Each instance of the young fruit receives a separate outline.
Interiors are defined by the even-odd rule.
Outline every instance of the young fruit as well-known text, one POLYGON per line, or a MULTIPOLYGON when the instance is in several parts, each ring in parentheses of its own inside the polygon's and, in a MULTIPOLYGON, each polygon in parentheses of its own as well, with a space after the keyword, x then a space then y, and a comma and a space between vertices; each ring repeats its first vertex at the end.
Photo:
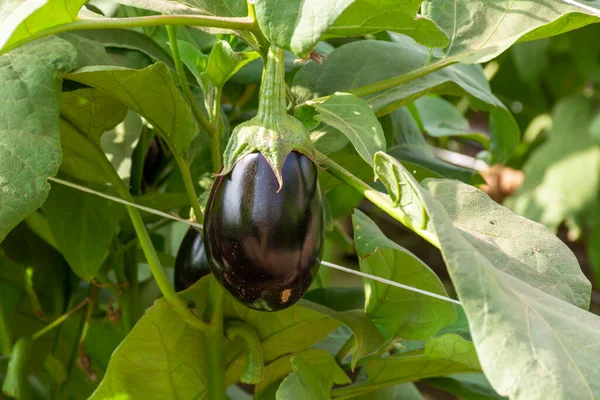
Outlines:
POLYGON ((183 291, 203 277, 209 274, 210 270, 207 259, 204 245, 203 236, 199 229, 190 226, 178 250, 174 271, 174 282, 176 291, 183 291))
POLYGON ((315 165, 308 157, 297 152, 291 152, 284 161, 281 173, 282 181, 281 189, 272 168, 261 153, 252 153, 241 159, 229 174, 218 177, 212 188, 207 207, 204 236, 208 261, 213 274, 232 295, 247 306, 261 311, 274 311, 286 308, 298 301, 309 287, 319 268, 324 238, 324 219, 321 194, 315 165))

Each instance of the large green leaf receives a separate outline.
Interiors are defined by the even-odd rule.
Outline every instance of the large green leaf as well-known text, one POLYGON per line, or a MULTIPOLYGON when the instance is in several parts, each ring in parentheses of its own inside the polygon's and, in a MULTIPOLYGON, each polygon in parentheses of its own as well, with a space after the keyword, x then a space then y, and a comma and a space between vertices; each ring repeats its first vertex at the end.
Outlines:
POLYGON ((7 233, 42 204, 49 190, 49 186, 46 181, 47 177, 55 175, 61 162, 61 152, 58 131, 59 109, 59 99, 62 79, 61 74, 69 71, 74 65, 76 56, 71 45, 64 41, 56 38, 48 38, 13 51, 0 57, 0 92, 2 96, 0 111, 0 241, 4 239, 7 233))
POLYGON ((87 0, 29 0, 25 1, 13 0, 6 0, 0 7, 0 50, 4 49, 23 41, 41 31, 77 20, 77 14, 80 9, 87 0))
POLYGON ((148 120, 158 132, 171 146, 173 150, 183 153, 187 150, 191 142, 198 132, 198 127, 189 106, 176 86, 165 64, 157 63, 140 70, 115 67, 86 67, 68 75, 68 79, 97 88, 109 93, 133 110, 148 120))
POLYGON ((555 231, 566 218, 580 224, 585 226, 587 215, 596 205, 600 188, 600 175, 593 171, 600 171, 600 145, 594 141, 591 122, 594 116, 594 102, 583 97, 572 97, 562 100, 556 107, 553 118, 553 124, 546 141, 538 147, 524 165, 525 181, 513 196, 507 200, 507 206, 523 216, 540 222, 555 231))
POLYGON ((301 58, 305 58, 315 46, 321 37, 343 12, 355 0, 290 0, 282 2, 275 2, 268 0, 256 0, 255 5, 257 19, 260 27, 267 39, 276 46, 288 48, 301 58))
POLYGON ((97 144, 64 119, 62 117, 59 122, 60 132, 60 138, 63 155, 63 160, 60 168, 61 172, 83 181, 98 182, 110 182, 111 176, 106 169, 105 155, 97 144))
MULTIPOLYGON (((589 306, 591 285, 583 274, 575 257, 567 246, 542 225, 519 216, 490 199, 485 193, 471 186, 456 181, 442 180, 426 180, 425 186, 437 199, 436 205, 443 206, 443 217, 449 218, 453 226, 453 232, 458 234, 475 249, 477 255, 490 261, 494 267, 558 298, 584 308, 589 306)), ((428 211, 423 199, 423 190, 400 163, 385 153, 377 153, 376 158, 376 171, 390 192, 406 201, 411 200, 409 207, 403 207, 404 211, 416 221, 421 221, 423 211, 429 215, 426 221, 428 230, 435 231, 435 215, 428 211)))
POLYGON ((351 94, 338 92, 328 97, 322 101, 318 100, 307 102, 319 112, 314 118, 335 128, 347 136, 363 159, 372 166, 374 154, 378 151, 383 151, 387 148, 384 134, 381 125, 367 103, 363 100, 351 94))
POLYGON ((100 144, 100 138, 103 133, 113 128, 123 120, 127 112, 127 108, 121 103, 105 91, 91 88, 81 89, 64 93, 61 98, 61 117, 67 121, 96 144, 100 144))
POLYGON ((122 205, 105 199, 57 184, 54 184, 46 202, 43 207, 53 236, 61 252, 75 273, 82 278, 88 281, 92 280, 96 275, 108 253, 113 239, 119 230, 119 222, 123 215, 125 210, 122 205))
POLYGON ((450 43, 444 51, 444 57, 453 57, 464 63, 480 63, 490 60, 520 40, 533 40, 566 32, 594 22, 598 22, 600 15, 600 1, 574 1, 569 3, 559 0, 541 0, 525 1, 503 0, 468 0, 451 4, 444 0, 426 0, 423 5, 424 14, 431 19, 446 32, 450 39, 450 43))
MULTIPOLYGON (((426 183, 426 189, 421 189, 418 195, 431 220, 430 228, 437 234, 445 261, 469 321, 471 334, 484 372, 497 392, 515 399, 594 398, 600 396, 600 383, 595 378, 599 373, 600 348, 596 345, 600 339, 600 318, 560 299, 567 299, 582 307, 588 307, 590 286, 579 270, 576 259, 562 242, 542 226, 513 215, 507 210, 495 204, 477 189, 454 182, 433 180, 426 183), (489 227, 484 229, 486 219, 489 227)), ((377 154, 376 164, 393 161, 377 154)), ((400 176, 404 183, 412 178, 405 170, 400 176)))
POLYGON ((421 15, 417 14, 421 6, 422 0, 413 0, 402 2, 391 0, 355 0, 341 15, 327 31, 325 38, 363 35, 376 33, 382 31, 390 31, 405 34, 414 38, 417 42, 430 47, 441 47, 448 45, 448 39, 444 33, 435 23, 421 15))
MULTIPOLYGON (((358 41, 339 47, 329 55, 327 61, 322 64, 309 63, 295 75, 293 89, 300 102, 331 94, 337 91, 346 92, 373 83, 415 71, 427 64, 430 56, 429 49, 416 43, 406 36, 391 34, 394 42, 372 41, 358 41), (362 55, 357 59, 356 54, 362 55)), ((427 93, 437 93, 469 97, 473 109, 489 111, 495 129, 491 131, 491 150, 498 161, 506 161, 519 139, 519 129, 511 114, 501 102, 491 93, 489 85, 479 66, 456 64, 367 97, 368 102, 375 111, 388 113, 409 103, 413 100, 427 93)))
POLYGON ((150 308, 112 355, 104 378, 90 399, 164 399, 168 398, 191 399, 200 399, 207 398, 208 371, 205 338, 201 331, 193 328, 168 306, 165 300, 161 298, 150 308))
MULTIPOLYGON (((426 339, 437 333, 443 326, 453 323, 458 315, 454 304, 403 289, 365 279, 366 312, 387 338, 398 336, 408 339, 426 339)), ((357 252, 360 258, 360 267, 363 272, 442 295, 447 296, 443 284, 431 269, 411 253, 386 237, 374 222, 359 210, 355 210, 353 215, 354 237, 357 252)))

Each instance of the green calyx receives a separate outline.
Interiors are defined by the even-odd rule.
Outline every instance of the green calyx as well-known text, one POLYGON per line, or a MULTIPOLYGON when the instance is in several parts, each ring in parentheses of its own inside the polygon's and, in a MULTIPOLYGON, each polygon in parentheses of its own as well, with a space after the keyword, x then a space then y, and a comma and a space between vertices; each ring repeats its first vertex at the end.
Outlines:
POLYGON ((252 119, 238 125, 233 131, 224 153, 223 168, 219 175, 226 175, 231 171, 237 162, 250 153, 259 152, 263 155, 271 167, 281 188, 282 184, 282 169, 284 161, 288 154, 294 151, 304 154, 315 162, 316 153, 308 131, 303 124, 292 116, 287 114, 286 107, 286 96, 284 76, 284 50, 272 45, 269 50, 265 69, 263 73, 259 97, 259 106, 257 115, 252 119))

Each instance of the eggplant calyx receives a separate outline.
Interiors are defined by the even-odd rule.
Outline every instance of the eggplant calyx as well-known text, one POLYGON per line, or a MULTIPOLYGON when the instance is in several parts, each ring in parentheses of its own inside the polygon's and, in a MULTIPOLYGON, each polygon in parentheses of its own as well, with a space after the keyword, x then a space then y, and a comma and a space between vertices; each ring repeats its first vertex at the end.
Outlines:
POLYGON ((223 156, 223 168, 218 175, 226 175, 231 171, 237 162, 250 153, 259 152, 263 155, 273 171, 281 189, 283 184, 282 173, 283 164, 288 154, 294 151, 305 155, 314 162, 316 161, 316 153, 308 131, 302 123, 292 116, 287 114, 286 105, 286 96, 284 74, 284 54, 283 49, 271 45, 263 74, 259 97, 259 106, 257 115, 250 120, 240 124, 235 128, 228 143, 223 156))

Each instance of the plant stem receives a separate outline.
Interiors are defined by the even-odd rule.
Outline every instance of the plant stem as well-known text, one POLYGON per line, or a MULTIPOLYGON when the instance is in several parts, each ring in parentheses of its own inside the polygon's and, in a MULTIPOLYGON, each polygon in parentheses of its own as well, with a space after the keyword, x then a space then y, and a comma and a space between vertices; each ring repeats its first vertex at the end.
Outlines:
POLYGON ((195 191, 193 182, 190 171, 189 164, 185 158, 181 155, 175 152, 174 151, 173 155, 182 176, 185 189, 195 215, 196 220, 199 224, 203 224, 204 218, 198 201, 198 197, 195 191))
POLYGON ((40 302, 35 290, 33 282, 33 267, 26 267, 24 270, 24 275, 25 289, 33 310, 35 315, 41 320, 47 321, 44 315, 43 309, 40 302))
POLYGON ((226 335, 229 340, 232 341, 239 337, 243 341, 244 345, 246 364, 245 368, 240 378, 240 382, 248 384, 257 384, 262 378, 264 370, 264 364, 260 340, 255 330, 249 325, 240 321, 228 321, 225 328, 226 335))
POLYGON ((321 153, 317 151, 317 157, 320 164, 327 168, 327 172, 363 195, 369 200, 392 217, 422 237, 437 248, 441 248, 438 238, 432 233, 417 226, 414 226, 410 217, 404 213, 398 207, 394 207, 391 201, 382 193, 372 188, 367 184, 353 175, 338 164, 321 153))
POLYGON ((217 173, 221 167, 221 156, 222 158, 220 142, 221 138, 220 120, 221 108, 221 102, 222 88, 215 88, 215 92, 213 97, 213 101, 210 112, 210 120, 211 124, 215 127, 216 133, 211 139, 211 152, 213 172, 217 173))
MULTIPOLYGON (((176 294, 163 269, 159 258, 155 250, 138 209, 130 206, 125 206, 129 215, 140 244, 155 280, 160 290, 168 304, 187 322, 193 327, 204 331, 208 328, 208 324, 198 318, 191 312, 183 301, 176 294)), ((110 178, 111 182, 121 197, 128 202, 135 203, 135 202, 128 189, 120 178, 110 162, 105 157, 101 159, 104 163, 103 167, 110 178)))
POLYGON ((125 272, 125 253, 118 251, 116 246, 113 246, 114 249, 111 253, 111 258, 113 270, 119 284, 120 291, 119 292, 119 305, 122 315, 123 326, 126 333, 129 333, 135 323, 133 316, 133 311, 131 305, 131 301, 132 293, 130 292, 131 288, 130 282, 125 272))
POLYGON ((354 89, 348 91, 348 92, 360 97, 395 87, 399 85, 421 77, 441 69, 458 61, 452 58, 444 58, 399 76, 367 85, 354 89))
POLYGON ((214 127, 206 118, 198 106, 196 102, 189 86, 179 51, 176 36, 176 27, 169 25, 166 27, 168 35, 170 47, 172 52, 177 74, 181 89, 186 97, 189 104, 196 119, 203 129, 211 136, 218 135, 218 131, 214 127))
POLYGON ((96 286, 92 286, 92 289, 88 298, 88 308, 84 322, 84 325, 81 333, 79 342, 81 347, 85 341, 89 327, 95 304, 95 299, 97 288, 96 286))
POLYGON ((248 19, 252 21, 253 25, 253 29, 250 30, 254 36, 259 47, 258 51, 263 59, 266 61, 269 47, 269 42, 264 35, 258 24, 256 13, 255 9, 254 0, 247 0, 248 19))
POLYGON ((31 337, 32 341, 38 339, 50 331, 57 327, 69 318, 73 314, 79 310, 89 302, 89 298, 86 298, 85 300, 64 314, 59 317, 43 328, 34 333, 31 337))
POLYGON ((0 55, 28 42, 47 36, 69 31, 104 29, 117 29, 171 25, 179 25, 208 27, 237 30, 257 31, 257 25, 253 20, 247 17, 230 17, 232 18, 201 15, 157 15, 151 16, 128 18, 112 18, 82 19, 69 23, 56 26, 39 31, 24 39, 10 45, 0 51, 0 55))

